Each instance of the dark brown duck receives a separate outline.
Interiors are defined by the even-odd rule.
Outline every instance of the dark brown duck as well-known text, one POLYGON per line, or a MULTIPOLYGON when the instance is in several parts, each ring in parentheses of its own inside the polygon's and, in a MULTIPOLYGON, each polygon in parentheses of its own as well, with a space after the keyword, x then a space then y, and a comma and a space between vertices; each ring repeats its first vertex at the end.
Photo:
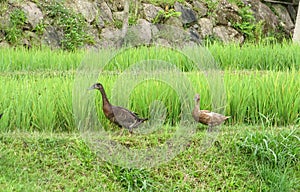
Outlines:
POLYGON ((194 109, 192 113, 194 120, 205 125, 207 125, 211 128, 215 126, 217 126, 221 124, 231 116, 224 116, 224 115, 209 111, 210 110, 200 110, 200 95, 198 94, 196 94, 194 99, 195 101, 195 105, 194 109))
POLYGON ((107 119, 108 119, 112 122, 120 127, 124 127, 128 129, 129 129, 130 133, 132 133, 132 129, 137 127, 142 123, 147 120, 149 119, 147 118, 139 118, 136 113, 132 112, 125 108, 118 106, 111 105, 106 95, 106 93, 101 83, 96 83, 89 89, 96 89, 100 91, 102 96, 102 100, 103 106, 102 105, 103 112, 107 119))

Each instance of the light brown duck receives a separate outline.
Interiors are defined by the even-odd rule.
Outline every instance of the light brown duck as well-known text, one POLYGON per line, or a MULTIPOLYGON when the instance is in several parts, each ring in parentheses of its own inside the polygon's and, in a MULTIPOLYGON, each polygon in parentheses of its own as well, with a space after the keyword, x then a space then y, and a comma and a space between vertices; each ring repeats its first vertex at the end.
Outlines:
POLYGON ((210 110, 200 110, 200 95, 198 94, 196 94, 194 99, 195 101, 195 105, 194 109, 192 113, 194 120, 205 125, 209 125, 209 129, 210 131, 212 127, 217 126, 221 124, 231 116, 224 116, 224 115, 209 111, 210 110))

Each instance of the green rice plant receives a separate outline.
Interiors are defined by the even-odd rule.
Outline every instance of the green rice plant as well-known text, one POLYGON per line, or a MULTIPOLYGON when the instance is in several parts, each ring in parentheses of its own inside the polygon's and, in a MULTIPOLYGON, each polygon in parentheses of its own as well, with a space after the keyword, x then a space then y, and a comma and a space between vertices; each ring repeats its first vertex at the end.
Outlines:
POLYGON ((246 74, 231 75, 225 76, 226 85, 232 85, 227 87, 227 92, 229 100, 230 111, 234 121, 243 122, 253 124, 266 122, 270 125, 287 125, 289 121, 295 123, 299 117, 300 106, 299 108, 299 97, 300 93, 299 88, 300 86, 298 76, 299 78, 299 72, 295 71, 287 72, 279 72, 275 73, 266 71, 262 72, 257 71, 255 72, 245 72, 246 74), (238 119, 235 117, 241 117, 238 119))
POLYGON ((20 47, 12 49, 13 48, 0 48, 0 70, 1 72, 16 71, 16 70, 21 71, 34 71, 57 70, 73 70, 77 68, 80 64, 84 55, 84 51, 70 52, 59 50, 52 50, 48 48, 41 49, 34 48, 30 50, 20 47))
POLYGON ((126 49, 119 51, 105 67, 104 69, 106 70, 119 71, 123 71, 132 65, 151 60, 153 60, 153 62, 157 62, 164 61, 173 64, 183 71, 192 71, 196 69, 196 67, 194 63, 185 55, 181 52, 175 49, 170 48, 161 46, 161 47, 156 46, 152 47, 140 46, 141 47, 137 47, 126 49))
MULTIPOLYGON (((1 130, 40 130, 63 131, 74 131, 75 129, 72 101, 72 93, 74 77, 73 73, 54 72, 15 73, 2 74, 0 77, 1 82, 0 99, 1 104, 0 113, 4 112, 4 115, 0 122, 1 130)), ((229 123, 236 124, 262 124, 266 126, 283 126, 299 124, 300 104, 300 85, 299 72, 295 71, 280 72, 256 71, 226 71, 224 74, 224 84, 226 88, 226 93, 223 92, 217 93, 221 95, 226 94, 227 101, 225 106, 216 106, 225 108, 225 115, 232 115, 229 123)), ((118 72, 114 76, 110 73, 100 75, 98 81, 103 84, 109 98, 114 105, 120 105, 138 113, 144 117, 151 117, 150 106, 157 101, 159 106, 165 106, 166 118, 165 123, 171 124, 175 124, 180 121, 182 113, 181 106, 183 102, 188 102, 192 110, 193 105, 193 95, 181 101, 176 89, 166 83, 155 80, 151 80, 142 82, 130 92, 129 99, 124 103, 122 98, 117 98, 125 95, 115 95, 114 89, 117 82, 120 82, 118 72)), ((206 109, 216 111, 214 107, 209 83, 207 77, 202 73, 189 72, 184 74, 190 81, 193 87, 192 93, 200 93, 201 97, 201 109, 206 109)), ((99 91, 87 92, 87 94, 95 94, 95 103, 97 106, 97 111, 100 121, 109 124, 103 114, 101 104, 101 97, 99 91)), ((124 84, 124 91, 129 87, 124 84)), ((87 91, 85 87, 82 91, 87 91)))
POLYGON ((64 78, 60 77, 56 78, 41 78, 28 75, 17 75, 12 78, 2 77, 0 78, 3 83, 1 91, 1 109, 5 115, 1 121, 1 131, 16 130, 39 131, 45 130, 52 131, 67 131, 74 130, 74 126, 72 112, 72 104, 65 101, 71 101, 71 92, 68 92, 71 84, 70 78, 64 78), (61 121, 62 118, 65 121, 61 121), (62 122, 66 121, 66 123, 62 122))
MULTIPOLYGON (((246 69, 257 70, 266 70, 283 71, 295 69, 295 70, 299 70, 300 66, 300 46, 287 42, 280 44, 253 44, 247 43, 242 46, 231 44, 224 45, 220 43, 206 44, 207 48, 214 58, 220 69, 242 70, 246 69)), ((48 48, 39 49, 35 48, 29 50, 22 48, 0 48, 0 71, 31 70, 64 70, 75 69, 80 66, 87 56, 89 55, 87 51, 81 51, 71 52, 59 50, 52 50, 48 48)), ((105 70, 119 71, 123 71, 129 66, 147 60, 158 60, 168 62, 173 64, 183 71, 194 71, 198 69, 192 61, 178 50, 160 47, 141 47, 129 49, 119 51, 111 61, 106 65, 105 70)))
POLYGON ((219 64, 222 69, 231 69, 240 70, 244 69, 261 70, 267 70, 284 71, 290 69, 294 69, 299 70, 300 62, 300 46, 286 42, 281 44, 253 44, 247 43, 242 46, 237 45, 233 44, 226 45, 214 44, 208 45, 208 48, 215 59, 219 64))

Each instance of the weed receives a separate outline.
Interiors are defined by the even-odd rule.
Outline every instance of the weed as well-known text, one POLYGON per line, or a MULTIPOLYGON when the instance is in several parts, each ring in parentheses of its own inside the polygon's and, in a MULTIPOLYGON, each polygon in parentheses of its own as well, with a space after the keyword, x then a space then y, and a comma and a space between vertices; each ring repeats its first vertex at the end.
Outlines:
POLYGON ((219 1, 205 0, 205 2, 208 8, 208 13, 207 11, 208 16, 212 15, 215 11, 218 5, 219 1))
POLYGON ((260 41, 262 37, 262 33, 263 21, 256 22, 252 12, 249 6, 247 6, 243 5, 239 10, 238 13, 241 17, 242 18, 242 22, 240 23, 233 23, 233 26, 246 36, 247 40, 251 41, 256 40, 254 41, 258 42, 260 41))
POLYGON ((181 12, 178 12, 173 9, 169 9, 168 11, 162 10, 161 9, 153 20, 152 23, 156 24, 159 23, 163 23, 168 19, 171 17, 179 17, 181 16, 181 12))
POLYGON ((20 9, 14 9, 10 14, 10 22, 9 27, 4 30, 5 32, 5 39, 9 42, 13 44, 15 44, 20 41, 21 37, 22 39, 23 26, 24 26, 27 19, 25 13, 20 9))
POLYGON ((63 49, 67 50, 71 50, 73 51, 81 47, 86 43, 93 43, 92 37, 86 33, 85 28, 86 30, 86 25, 83 17, 81 14, 77 15, 72 11, 68 9, 59 2, 55 1, 48 4, 45 3, 43 6, 46 10, 46 13, 48 17, 52 18, 54 23, 62 30, 64 35, 62 40, 61 41, 61 45, 63 49))

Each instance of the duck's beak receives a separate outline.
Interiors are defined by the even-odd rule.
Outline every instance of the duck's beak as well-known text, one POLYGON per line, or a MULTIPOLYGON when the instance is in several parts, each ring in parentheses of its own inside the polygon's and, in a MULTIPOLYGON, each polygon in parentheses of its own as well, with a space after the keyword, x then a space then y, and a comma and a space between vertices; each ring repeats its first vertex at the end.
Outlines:
POLYGON ((89 88, 86 90, 91 90, 95 89, 94 85, 89 88))

